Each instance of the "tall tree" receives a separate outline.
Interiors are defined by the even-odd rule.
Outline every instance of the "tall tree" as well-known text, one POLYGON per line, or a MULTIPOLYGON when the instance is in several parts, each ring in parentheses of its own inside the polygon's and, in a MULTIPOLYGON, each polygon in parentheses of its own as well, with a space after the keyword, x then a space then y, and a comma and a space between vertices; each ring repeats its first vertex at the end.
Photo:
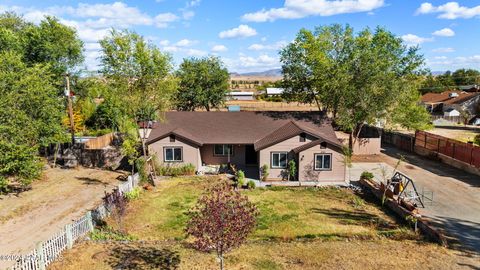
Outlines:
POLYGON ((192 111, 198 108, 205 108, 208 112, 212 108, 218 107, 225 102, 226 96, 228 90, 229 74, 227 69, 218 57, 206 57, 200 59, 194 58, 184 59, 177 73, 179 80, 179 90, 176 96, 176 105, 178 109, 192 111))
POLYGON ((84 61, 83 53, 83 43, 79 38, 75 30, 68 26, 61 24, 56 17, 47 16, 37 25, 27 22, 21 17, 13 13, 4 13, 0 15, 0 50, 12 50, 22 55, 22 61, 31 66, 39 63, 48 64, 58 84, 63 80, 63 74, 67 72, 72 72, 84 61))
POLYGON ((452 73, 452 78, 456 85, 459 86, 469 85, 478 84, 480 83, 480 73, 478 70, 470 69, 459 69, 452 73))
POLYGON ((366 29, 356 34, 350 26, 333 25, 320 27, 312 31, 302 29, 295 40, 283 49, 280 53, 287 95, 305 101, 316 102, 320 110, 325 110, 332 113, 336 123, 351 134, 350 144, 356 139, 363 125, 376 123, 381 119, 390 124, 397 124, 409 128, 424 127, 429 119, 428 113, 418 104, 419 95, 417 90, 420 78, 423 73, 424 59, 418 52, 418 48, 405 46, 402 40, 383 28, 378 28, 373 31, 366 29), (401 111, 402 117, 394 117, 397 111, 401 111))
POLYGON ((0 177, 0 186, 6 187, 13 182, 26 185, 38 177, 41 171, 41 162, 38 157, 38 147, 65 140, 65 131, 61 125, 64 112, 64 105, 60 96, 63 73, 74 70, 83 60, 82 52, 83 46, 74 29, 61 24, 58 20, 52 17, 47 17, 38 25, 26 22, 23 18, 13 13, 1 13, 0 18, 0 107, 0 177))
MULTIPOLYGON (((171 57, 167 54, 163 53, 155 46, 146 42, 143 37, 133 32, 127 30, 119 31, 113 29, 105 38, 100 41, 102 49, 102 54, 101 58, 102 68, 101 72, 106 78, 110 85, 111 91, 106 97, 106 101, 111 100, 113 104, 120 104, 122 113, 123 113, 135 122, 154 120, 159 118, 159 114, 167 109, 170 105, 170 101, 172 96, 176 90, 177 83, 174 77, 171 73, 172 69, 171 57)), ((145 144, 144 149, 145 155, 145 144)))

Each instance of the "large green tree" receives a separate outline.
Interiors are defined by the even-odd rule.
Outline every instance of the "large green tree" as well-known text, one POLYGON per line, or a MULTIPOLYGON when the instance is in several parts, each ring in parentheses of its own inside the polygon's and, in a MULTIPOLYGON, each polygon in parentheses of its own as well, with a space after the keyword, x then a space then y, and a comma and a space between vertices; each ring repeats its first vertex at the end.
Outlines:
POLYGON ((198 108, 203 108, 209 111, 213 108, 217 108, 225 102, 229 84, 229 74, 227 69, 218 57, 209 56, 211 57, 184 59, 177 73, 179 80, 179 90, 176 96, 176 105, 179 110, 183 110, 192 111, 198 108))
POLYGON ((159 48, 146 42, 143 37, 133 32, 127 30, 119 31, 113 29, 105 38, 100 41, 102 52, 101 60, 102 66, 101 72, 106 79, 109 85, 110 91, 105 94, 105 103, 116 108, 103 108, 115 113, 116 120, 110 119, 117 129, 123 126, 131 126, 120 121, 132 121, 135 123, 142 121, 156 120, 160 118, 162 112, 171 106, 170 102, 177 88, 177 82, 172 73, 173 66, 171 56, 165 53, 161 52, 159 48))
POLYGON ((351 133, 351 137, 356 138, 364 124, 374 124, 380 121, 389 124, 397 124, 407 128, 425 128, 429 120, 429 115, 419 104, 419 94, 418 89, 421 76, 423 74, 424 58, 418 52, 418 47, 407 47, 399 37, 382 28, 377 28, 373 31, 367 28, 357 33, 349 26, 333 25, 316 28, 314 32, 303 28, 298 34, 295 40, 283 49, 280 53, 287 97, 305 102, 316 102, 320 110, 332 113, 336 123, 351 133))
POLYGON ((68 26, 61 24, 56 17, 47 16, 37 25, 25 21, 22 17, 12 13, 4 13, 0 15, 0 51, 8 50, 16 52, 22 56, 22 61, 29 66, 37 64, 49 64, 49 67, 57 82, 61 82, 64 73, 74 71, 84 60, 83 53, 83 43, 79 38, 75 30, 68 26))
POLYGON ((27 22, 21 17, 13 13, 2 13, 0 17, 0 104, 1 108, 0 113, 0 192, 13 182, 26 185, 39 176, 41 169, 41 163, 38 157, 38 150, 40 146, 45 146, 66 139, 65 131, 61 124, 64 113, 64 101, 61 96, 62 90, 63 73, 74 71, 83 60, 82 52, 83 46, 74 29, 61 24, 58 20, 52 17, 47 17, 37 25, 27 22))

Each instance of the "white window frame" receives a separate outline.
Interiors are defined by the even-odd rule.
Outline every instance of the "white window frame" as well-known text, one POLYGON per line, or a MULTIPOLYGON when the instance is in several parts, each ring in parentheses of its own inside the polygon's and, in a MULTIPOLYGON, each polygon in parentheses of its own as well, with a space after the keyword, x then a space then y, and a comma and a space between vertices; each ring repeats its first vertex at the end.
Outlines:
POLYGON ((216 156, 229 156, 227 155, 233 156, 234 152, 234 146, 231 144, 216 144, 215 146, 214 144, 213 155, 216 156), (216 153, 215 151, 217 146, 222 146, 222 153, 216 153), (228 152, 228 148, 231 147, 231 151, 230 155, 228 152))
POLYGON ((314 170, 317 171, 331 171, 332 169, 332 154, 330 153, 315 153, 314 156, 314 170), (325 156, 329 156, 330 157, 329 161, 329 166, 328 168, 324 168, 324 158, 325 156), (321 163, 321 167, 317 167, 317 157, 318 157, 321 156, 322 158, 321 163))
POLYGON ((288 152, 284 151, 279 151, 275 152, 271 152, 270 157, 270 167, 273 169, 283 169, 287 168, 288 164, 288 152), (273 161, 274 160, 273 157, 275 155, 279 155, 278 159, 279 163, 279 165, 278 166, 274 166, 273 161), (280 155, 285 155, 286 159, 285 157, 286 163, 285 161, 285 166, 281 166, 280 163, 280 159, 281 161, 280 155))
POLYGON ((164 154, 164 162, 182 162, 183 160, 183 147, 175 146, 167 146, 163 148, 164 154), (172 160, 168 160, 166 155, 167 149, 172 149, 172 160), (180 160, 175 160, 175 149, 180 149, 180 160))

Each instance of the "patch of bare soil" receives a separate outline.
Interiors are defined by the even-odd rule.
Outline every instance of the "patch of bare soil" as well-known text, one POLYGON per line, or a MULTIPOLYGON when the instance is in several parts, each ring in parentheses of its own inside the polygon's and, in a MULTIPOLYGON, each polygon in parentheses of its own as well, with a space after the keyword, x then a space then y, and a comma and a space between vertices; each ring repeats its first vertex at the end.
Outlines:
MULTIPOLYGON (((47 240, 50 236, 67 224, 83 215, 87 209, 91 209, 101 201, 105 191, 109 191, 119 183, 118 178, 123 175, 118 172, 87 168, 65 169, 54 168, 45 170, 45 178, 33 183, 31 190, 16 194, 12 194, 0 197, 0 255, 24 253, 34 248, 36 242, 47 240)), ((5 268, 4 262, 0 262, 0 268, 5 268)))

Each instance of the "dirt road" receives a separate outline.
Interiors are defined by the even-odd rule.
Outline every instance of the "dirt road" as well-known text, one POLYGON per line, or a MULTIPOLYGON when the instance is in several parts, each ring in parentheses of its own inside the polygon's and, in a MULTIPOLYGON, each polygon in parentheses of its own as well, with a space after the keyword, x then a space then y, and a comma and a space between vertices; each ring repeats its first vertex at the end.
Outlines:
MULTIPOLYGON (((100 202, 105 191, 109 191, 120 182, 116 179, 121 173, 94 169, 88 169, 84 168, 67 170, 66 169, 48 169, 45 173, 45 178, 34 183, 31 190, 18 195, 0 196, 0 255, 15 254, 22 254, 34 248, 36 242, 47 240, 50 236, 69 223, 85 214, 86 210, 92 208, 100 202)), ((0 262, 0 269, 4 268, 6 262, 0 262)))
POLYGON ((435 224, 440 228, 446 231, 449 235, 458 240, 459 248, 463 250, 472 250, 480 255, 480 177, 476 175, 470 174, 447 165, 412 154, 400 151, 393 148, 384 148, 381 155, 362 158, 356 158, 352 171, 352 180, 359 177, 363 170, 368 170, 374 173, 377 179, 382 179, 380 167, 386 167, 387 171, 391 171, 401 154, 406 159, 397 169, 406 174, 412 178, 420 190, 433 191, 433 204, 426 204, 425 208, 420 209, 420 213, 432 219, 435 224))

